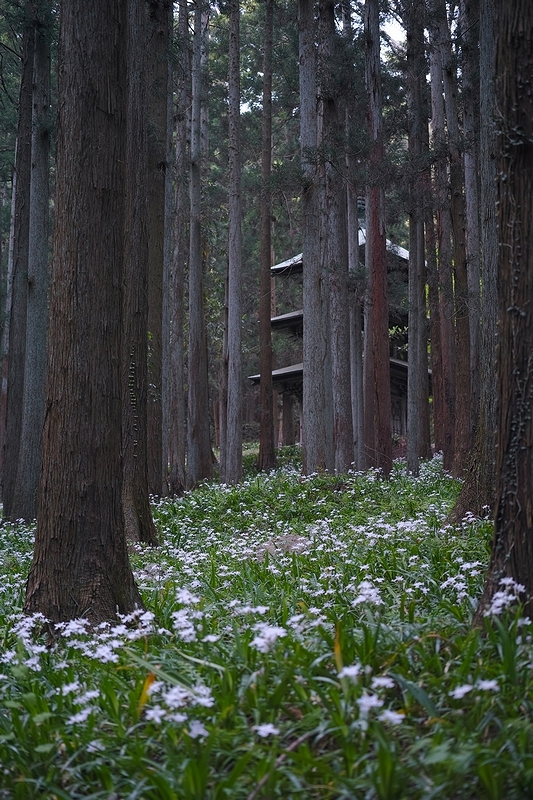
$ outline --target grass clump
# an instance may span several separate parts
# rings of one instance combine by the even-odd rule
[[[177,500],[163,500],[153,508],[163,545],[156,550],[138,547],[131,558],[147,609],[91,631],[82,619],[63,626],[57,644],[49,651],[39,637],[40,619],[22,616],[23,587],[31,556],[32,530],[18,526],[2,528],[0,603],[0,798],[132,798],[155,799],[362,798],[524,798],[533,795],[533,656],[529,621],[521,616],[513,585],[506,584],[482,632],[470,627],[489,554],[491,523],[470,518],[454,528],[444,523],[459,488],[436,459],[424,465],[418,478],[408,475],[402,462],[396,462],[389,481],[372,471],[363,474],[302,476],[290,463],[267,475],[251,475],[238,487],[207,483]]]

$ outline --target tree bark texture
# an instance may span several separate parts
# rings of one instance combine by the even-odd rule
[[[495,484],[495,458],[496,396],[497,384],[495,380],[498,333],[497,324],[498,312],[497,289],[498,257],[498,238],[496,184],[495,102],[494,87],[496,52],[496,39],[494,25],[494,0],[481,0],[480,27],[480,149],[481,241],[481,273],[482,281],[481,304],[480,395],[479,414],[474,445],[467,474],[455,506],[450,517],[452,522],[460,521],[468,511],[481,517],[494,508]]]
[[[299,37],[300,137],[303,180],[302,203],[303,233],[303,306],[304,329],[303,342],[303,402],[302,409],[303,431],[303,472],[308,474],[327,469],[329,465],[326,423],[326,402],[324,380],[324,370],[327,357],[327,341],[323,327],[324,311],[324,286],[319,249],[317,156],[317,89],[314,8],[313,0],[299,0]]]
[[[162,494],[166,476],[162,471],[163,458],[162,451],[162,327],[163,301],[163,273],[165,230],[165,190],[168,155],[167,150],[167,127],[168,53],[171,22],[172,0],[148,0],[149,28],[147,47],[148,101],[149,126],[148,135],[148,179],[147,183],[148,199],[148,257],[149,261],[148,304],[149,355],[148,364],[148,477],[150,492],[158,496]]]
[[[432,0],[429,10],[428,20],[430,28],[430,76],[431,98],[431,145],[434,155],[434,192],[437,233],[437,256],[439,304],[439,313],[441,329],[442,377],[442,427],[443,433],[442,448],[445,470],[451,470],[454,457],[455,425],[455,359],[454,310],[452,270],[452,243],[449,178],[448,173],[448,154],[446,140],[443,77],[438,37],[434,22],[436,15],[434,0]]]
[[[49,6],[42,6],[33,21],[34,31],[33,96],[30,195],[30,209],[28,251],[28,268],[26,294],[26,330],[20,446],[10,516],[11,520],[22,519],[28,521],[36,519],[41,465],[41,440],[44,415],[46,355],[48,316],[49,207],[50,133],[49,107],[50,103],[50,49],[51,23]]]
[[[42,612],[52,623],[85,616],[94,624],[132,610],[141,603],[127,556],[122,500],[121,420],[122,416],[122,292],[124,249],[124,209],[126,138],[126,0],[111,4],[104,0],[89,3],[75,0],[63,5],[59,47],[59,99],[56,216],[52,262],[48,370],[41,487],[34,556],[27,586],[25,612]]]
[[[329,284],[330,349],[334,460],[335,472],[345,473],[352,467],[354,459],[350,369],[350,338],[348,296],[348,262],[346,216],[346,184],[343,178],[344,166],[344,116],[341,112],[341,100],[338,87],[339,81],[335,71],[338,50],[335,23],[335,7],[332,0],[319,0],[319,31],[320,83],[319,92],[322,125],[320,146],[321,156],[324,162],[324,214],[322,223],[324,227],[323,268]]]
[[[533,6],[525,0],[510,0],[496,5],[497,56],[496,65],[497,151],[497,191],[500,252],[499,276],[498,429],[497,433],[495,531],[490,571],[480,607],[481,611],[500,587],[501,578],[508,577],[522,585],[527,614],[531,614],[533,607],[533,495],[531,491],[531,477],[533,473],[533,421],[531,412],[533,394],[533,225]]]
[[[15,191],[14,202],[13,260],[11,290],[11,301],[7,358],[6,424],[3,454],[3,482],[2,489],[3,513],[6,519],[12,519],[12,508],[17,477],[21,437],[24,382],[24,370],[26,351],[26,332],[28,285],[28,259],[30,215],[31,152],[32,142],[32,91],[35,44],[35,26],[28,20],[24,28],[22,70],[19,100],[19,112],[13,186]]]
[[[228,105],[229,123],[229,228],[228,255],[228,385],[225,472],[224,478],[226,483],[236,483],[242,479],[242,442],[243,438],[242,423],[242,235],[240,125],[240,0],[231,0],[230,4]]]
[[[464,175],[457,101],[457,75],[452,53],[450,32],[446,14],[446,4],[441,0],[437,8],[438,45],[441,59],[448,138],[451,201],[450,205],[453,237],[454,320],[455,324],[455,413],[454,456],[451,468],[454,475],[463,478],[472,442],[471,403],[470,318],[466,239],[466,219],[464,195]]]
[[[168,456],[169,464],[168,482],[170,495],[175,496],[183,493],[186,483],[185,461],[186,457],[185,363],[184,355],[185,351],[184,333],[185,311],[184,286],[188,247],[188,222],[189,210],[187,184],[188,144],[188,112],[190,105],[190,49],[188,29],[188,13],[186,0],[180,0],[178,18],[178,63],[175,70],[176,77],[175,182],[175,219],[172,261],[170,275],[169,298],[169,448]]]
[[[148,248],[147,213],[147,134],[144,110],[146,98],[145,69],[146,39],[146,9],[144,0],[129,0],[128,7],[129,15],[127,49],[128,65],[126,155],[124,221],[123,330],[122,346],[123,458],[123,502],[126,538],[130,540],[156,545],[158,541],[149,501],[147,462],[147,394],[148,372]]]
[[[265,16],[263,62],[262,155],[261,182],[261,226],[259,319],[260,331],[260,440],[258,466],[261,471],[270,471],[276,466],[276,458],[274,436],[273,390],[272,374],[273,358],[271,326],[271,301],[272,204],[270,184],[272,163],[272,62],[273,40],[273,0],[265,0]]]
[[[368,464],[380,467],[385,475],[389,475],[392,465],[392,443],[389,344],[389,320],[387,294],[387,259],[384,212],[384,195],[380,172],[384,156],[380,54],[379,10],[377,0],[365,0],[366,77],[369,106],[369,125],[370,147],[369,172],[366,199],[366,262],[371,313],[368,320],[371,329],[367,333],[371,338],[373,355],[372,363],[365,367],[365,406],[373,406],[369,395],[373,396],[374,415],[373,424],[375,441],[374,452],[367,450]]]
[[[209,426],[208,370],[205,327],[201,222],[201,172],[202,150],[201,142],[202,42],[202,14],[201,3],[197,2],[194,11],[194,34],[192,64],[191,152],[190,157],[190,231],[189,254],[189,337],[188,360],[188,415],[187,438],[187,480],[189,488],[195,486],[202,480],[212,478],[213,470]]]

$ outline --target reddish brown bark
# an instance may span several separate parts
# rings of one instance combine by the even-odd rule
[[[105,0],[89,3],[73,0],[63,6],[59,50],[60,67],[56,215],[52,266],[46,415],[43,436],[43,467],[34,556],[27,586],[25,609],[27,613],[40,612],[53,622],[84,616],[94,623],[134,609],[141,602],[128,561],[122,503],[122,466],[121,455],[122,381],[121,364],[126,118],[126,46],[127,1],[110,4]]]

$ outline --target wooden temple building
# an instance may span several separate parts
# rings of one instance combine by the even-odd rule
[[[407,428],[407,376],[408,372],[407,361],[396,355],[393,341],[391,341],[390,376],[391,385],[392,429],[393,436],[401,438],[406,436]],[[272,373],[274,388],[282,398],[282,423],[284,431],[294,428],[292,420],[295,402],[302,404],[303,382],[303,363],[297,363],[280,368],[274,369]],[[271,318],[272,331],[300,338],[303,336],[303,310],[296,310]],[[272,276],[285,278],[303,273],[303,255],[299,254],[273,266],[271,270]],[[387,240],[387,248],[393,269],[407,272],[409,254],[407,250],[393,244]],[[360,259],[364,264],[365,233],[360,228],[359,235]],[[257,385],[260,381],[260,374],[249,376],[250,381]],[[284,436],[284,443],[291,444],[290,437]],[[407,320],[406,315],[403,321],[406,326]]]

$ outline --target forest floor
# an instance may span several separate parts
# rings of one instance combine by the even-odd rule
[[[0,798],[73,798],[161,800],[313,798],[506,800],[533,797],[533,650],[530,620],[523,617],[512,582],[503,585],[479,630],[470,625],[483,584],[490,548],[491,522],[470,518],[453,527],[444,522],[460,487],[444,472],[439,457],[424,464],[418,479],[408,474],[403,461],[396,461],[389,481],[375,471],[341,476],[302,476],[294,457],[298,449],[282,452],[282,466],[269,475],[254,475],[252,456],[247,457],[248,476],[240,487],[208,483],[176,500],[163,500],[153,505],[162,544],[157,550],[135,546],[131,561],[147,608],[91,632],[83,619],[62,626],[57,644],[49,650],[39,634],[42,620],[22,616],[23,589],[31,557],[33,528],[3,525],[0,535]]]

